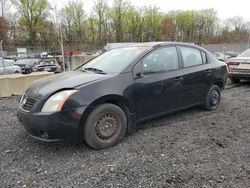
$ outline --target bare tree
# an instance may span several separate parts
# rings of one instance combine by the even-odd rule
[[[83,5],[82,1],[78,0],[71,0],[73,1],[69,1],[67,5],[61,10],[61,18],[63,23],[64,23],[66,31],[66,36],[68,44],[71,46],[77,43],[78,44],[84,40],[84,31],[86,16],[84,12]]]
[[[47,0],[13,0],[13,2],[21,15],[20,21],[19,21],[21,25],[25,26],[29,34],[29,41],[30,45],[33,45],[35,43],[39,27],[43,24],[44,21],[46,21],[46,16],[47,18],[48,12],[49,4]]]
[[[107,15],[108,7],[107,0],[97,0],[95,3],[94,7],[94,11],[97,17],[98,32],[98,36],[99,46],[102,46],[106,41],[107,27]]]
[[[7,11],[10,9],[11,5],[9,0],[0,0],[0,9],[1,13],[0,11],[1,15],[0,13],[1,17],[5,17]]]

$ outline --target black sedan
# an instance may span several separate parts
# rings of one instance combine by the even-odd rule
[[[40,59],[19,59],[21,60],[17,60],[14,64],[15,65],[21,67],[22,71],[22,73],[27,74],[32,73],[33,71],[33,69],[34,65],[40,61]]]
[[[198,105],[202,105],[208,110],[214,110],[218,108],[221,96],[221,89],[224,88],[227,77],[227,68],[225,63],[219,61],[210,53],[204,49],[191,44],[179,43],[161,42],[159,43],[143,43],[128,47],[111,50],[97,57],[81,67],[77,70],[45,78],[35,82],[23,93],[20,103],[20,108],[18,112],[19,120],[28,134],[32,137],[40,140],[49,142],[70,140],[79,141],[84,140],[91,147],[97,149],[103,149],[114,145],[124,137],[125,133],[134,131],[137,123]]]

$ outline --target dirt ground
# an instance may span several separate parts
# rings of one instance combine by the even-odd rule
[[[112,148],[100,151],[92,150],[84,144],[75,146],[67,143],[57,144],[49,144],[36,141],[25,135],[16,118],[19,97],[0,98],[0,187],[84,187],[88,188],[95,187],[235,187],[239,188],[250,187],[250,82],[245,82],[236,85],[228,84],[222,95],[221,105],[217,111],[209,112],[199,108],[192,109],[177,113],[163,118],[140,124],[137,132],[126,136],[120,144]]]

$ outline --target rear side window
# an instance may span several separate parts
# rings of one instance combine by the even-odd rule
[[[169,71],[178,69],[178,56],[176,47],[164,47],[154,51],[148,55],[143,59],[143,70],[144,74],[157,73],[155,72]]]
[[[204,59],[203,58],[201,54],[201,51],[197,49],[193,48],[185,47],[180,47],[180,48],[182,55],[183,59],[184,67],[189,67],[203,64]]]

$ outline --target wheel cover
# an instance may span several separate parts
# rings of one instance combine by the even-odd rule
[[[210,102],[212,106],[217,106],[219,102],[220,98],[220,95],[218,91],[217,90],[213,90],[211,94],[211,98]]]
[[[95,124],[95,128],[96,138],[100,141],[104,143],[107,143],[112,142],[117,139],[120,133],[122,125],[121,126],[121,121],[119,117],[116,113],[105,113],[97,120]]]

